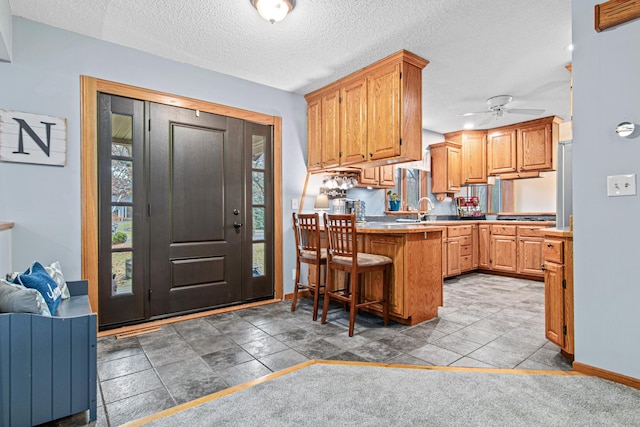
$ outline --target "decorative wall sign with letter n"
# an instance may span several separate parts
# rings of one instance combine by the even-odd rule
[[[40,164],[62,166],[66,165],[66,119],[28,113],[0,110],[0,161]]]

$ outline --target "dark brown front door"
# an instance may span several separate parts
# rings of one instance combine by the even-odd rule
[[[215,307],[242,301],[242,236],[246,213],[243,196],[243,121],[226,117],[158,104],[150,104],[149,161],[149,259],[150,317]]]

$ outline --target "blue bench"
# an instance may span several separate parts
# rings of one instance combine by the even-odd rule
[[[71,297],[62,301],[55,315],[51,317],[20,313],[0,313],[0,427],[35,425],[89,410],[90,421],[96,420],[97,401],[96,396],[96,314],[91,312],[88,298],[86,281],[67,282]]]

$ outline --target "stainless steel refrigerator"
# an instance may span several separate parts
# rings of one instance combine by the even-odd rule
[[[572,202],[572,150],[573,140],[567,140],[558,142],[557,169],[557,204],[556,227],[561,228],[569,228],[570,222],[570,217],[573,213]]]

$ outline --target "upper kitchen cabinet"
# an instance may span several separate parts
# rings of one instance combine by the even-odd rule
[[[308,107],[308,171],[316,171],[352,165],[363,167],[378,166],[420,160],[422,139],[422,70],[429,62],[403,50],[333,83],[306,95]]]
[[[558,141],[560,118],[552,116],[545,118],[529,121],[505,127],[492,129],[488,133],[487,145],[488,151],[488,175],[499,175],[505,179],[532,176],[540,172],[554,169],[553,154]]]
[[[454,142],[461,145],[462,168],[461,171],[462,176],[461,181],[462,185],[475,184],[487,184],[487,131],[459,131],[443,135],[446,141]]]
[[[462,180],[461,169],[462,160],[461,157],[461,145],[450,142],[443,142],[435,144],[431,144],[430,147],[431,156],[432,192],[436,197],[437,200],[442,200],[448,195],[453,198],[453,193],[459,192]]]
[[[391,188],[395,187],[396,180],[395,179],[395,165],[384,165],[386,166],[367,167],[361,169],[358,180],[358,186],[381,188]]]

